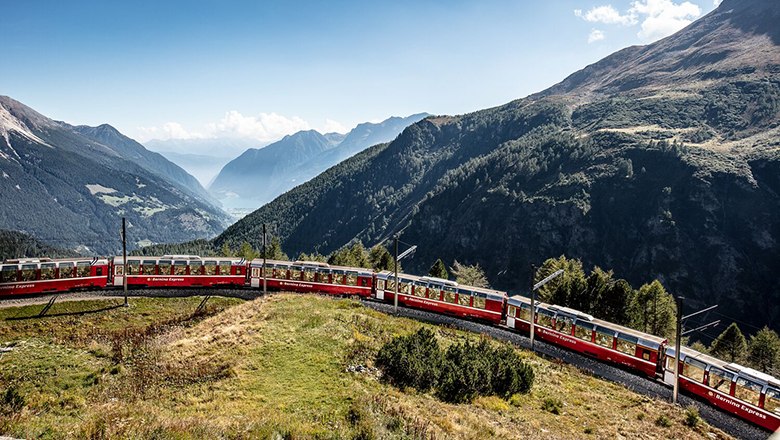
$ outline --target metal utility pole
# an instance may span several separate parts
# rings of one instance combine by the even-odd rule
[[[395,272],[394,281],[394,312],[397,313],[398,303],[398,295],[399,291],[398,282],[398,262],[399,258],[398,254],[399,244],[399,237],[397,233],[395,237],[394,250],[394,274]]]
[[[679,368],[681,344],[682,325],[683,315],[682,317],[683,300],[683,296],[677,296],[677,324],[676,329],[675,352],[675,367],[674,369],[675,375],[673,391],[673,404],[677,405],[679,392],[679,374],[680,376]]]
[[[536,316],[535,309],[535,305],[536,291],[543,286],[552,280],[564,273],[564,269],[559,269],[539,282],[535,284],[532,289],[531,308],[530,330],[531,350],[534,351],[535,331],[535,320]]]
[[[684,335],[713,326],[717,326],[721,320],[714,321],[694,329],[683,331],[683,321],[694,316],[711,310],[718,307],[718,305],[714,305],[685,316],[682,315],[684,297],[678,295],[677,300],[677,322],[675,348],[675,374],[673,392],[673,404],[678,404],[679,388],[679,378],[680,374],[679,370],[679,366],[681,354],[681,339]]]
[[[267,289],[266,266],[266,258],[267,260],[266,251],[266,225],[264,222],[262,226],[263,234],[262,240],[263,246],[263,264],[262,268],[263,280],[263,291],[264,297],[267,293]]]
[[[124,302],[124,306],[127,307],[129,306],[128,299],[128,276],[127,267],[128,269],[126,242],[126,219],[124,216],[122,219],[122,235],[123,257],[123,282]]]

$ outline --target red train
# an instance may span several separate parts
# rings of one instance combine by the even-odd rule
[[[337,266],[308,261],[246,260],[227,257],[202,258],[190,255],[167,255],[160,257],[128,257],[126,273],[123,258],[30,259],[5,261],[0,267],[0,297],[7,296],[121,287],[126,276],[129,288],[191,288],[226,287],[294,291],[356,296],[393,303],[397,284],[394,274],[386,271],[375,273],[369,269]],[[674,351],[664,339],[601,320],[573,309],[538,302],[536,306],[535,335],[539,339],[625,368],[651,378],[658,378],[671,385],[674,379]],[[780,430],[780,379],[736,364],[730,364],[684,347],[680,359],[680,389],[770,431]],[[480,321],[526,333],[530,331],[531,299],[519,295],[509,298],[505,292],[462,285],[449,280],[398,274],[398,303],[408,307]]]

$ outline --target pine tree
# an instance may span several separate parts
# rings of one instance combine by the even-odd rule
[[[640,287],[639,291],[634,296],[631,308],[631,316],[632,327],[642,331],[663,337],[672,338],[675,332],[677,307],[673,296],[667,292],[663,286],[658,280],[654,280],[652,283],[646,284]]]
[[[447,271],[446,266],[441,259],[437,259],[435,263],[431,267],[428,273],[430,276],[444,279],[448,279],[449,275]]]
[[[767,327],[765,327],[751,337],[748,346],[748,359],[753,367],[770,374],[775,374],[780,373],[780,338],[777,333],[771,330]]]
[[[233,253],[229,246],[227,242],[224,242],[221,248],[220,252],[220,256],[228,257],[232,256]]]
[[[743,334],[735,322],[733,323],[713,341],[710,350],[711,354],[729,362],[739,362],[745,357],[747,350],[747,343]]]
[[[237,256],[238,256],[247,260],[250,261],[258,257],[260,253],[254,250],[251,245],[247,242],[243,242],[241,246]]]
[[[372,268],[378,271],[385,270],[394,271],[394,258],[386,248],[382,244],[377,244],[370,249],[369,256],[369,260]],[[399,262],[399,272],[402,272]]]
[[[552,280],[540,288],[537,292],[540,300],[547,302],[564,306],[571,306],[571,299],[580,296],[587,287],[586,279],[582,264],[578,259],[568,259],[562,254],[560,257],[547,259],[536,272],[534,278],[534,283],[537,283],[553,273],[560,269],[564,270],[563,274]]]
[[[266,259],[283,260],[289,260],[289,257],[283,252],[281,242],[279,238],[275,236],[272,236],[269,243],[266,246]],[[260,252],[258,257],[262,257],[262,252]]]
[[[455,260],[451,269],[452,274],[454,275],[458,283],[470,286],[488,288],[490,287],[483,269],[478,264],[474,265],[464,265]]]

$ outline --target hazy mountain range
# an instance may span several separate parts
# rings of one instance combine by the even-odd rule
[[[404,227],[403,241],[418,245],[417,254],[403,265],[413,272],[423,272],[438,258],[483,265],[494,287],[516,291],[528,290],[531,265],[562,254],[582,259],[587,266],[600,265],[638,285],[658,277],[675,294],[687,296],[690,306],[720,304],[721,314],[758,326],[776,326],[780,315],[780,245],[780,25],[780,3],[757,0],[724,0],[716,10],[675,34],[650,45],[627,48],[577,72],[543,92],[501,106],[464,115],[429,117],[405,129],[394,141],[368,149],[281,196],[227,229],[215,241],[215,245],[249,243],[259,246],[261,224],[272,224],[289,255],[317,250],[323,254],[358,239],[369,245],[382,242]]]
[[[183,139],[151,140],[143,143],[145,147],[161,154],[184,169],[199,180],[201,185],[207,188],[225,164],[234,159],[250,148],[259,148],[265,146],[261,142],[253,139],[237,138],[197,138],[193,139]]]
[[[310,179],[347,158],[373,145],[394,139],[405,127],[424,118],[428,114],[416,114],[405,118],[393,117],[379,123],[361,123],[345,135],[337,133],[321,134],[314,130],[300,131],[262,148],[253,148],[246,151],[238,157],[226,164],[208,188],[227,208],[256,209],[292,188]]]
[[[0,205],[0,228],[12,231],[21,231],[56,247],[91,253],[111,254],[122,248],[119,233],[122,216],[128,218],[128,240],[131,246],[214,235],[222,231],[230,220],[196,179],[160,155],[147,150],[141,145],[106,124],[96,127],[74,126],[45,117],[19,102],[5,96],[0,96],[0,192],[4,201]]]

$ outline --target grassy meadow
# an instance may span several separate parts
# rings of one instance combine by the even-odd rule
[[[701,421],[691,427],[685,410],[631,392],[622,387],[588,376],[565,364],[547,361],[521,349],[519,353],[534,369],[536,378],[531,393],[504,399],[493,397],[480,398],[469,404],[445,404],[429,394],[396,389],[381,382],[373,370],[360,373],[346,371],[349,365],[373,366],[372,360],[381,345],[396,335],[411,333],[428,324],[385,315],[367,308],[357,301],[308,295],[278,294],[250,301],[212,297],[203,313],[193,314],[202,298],[131,298],[131,308],[117,307],[121,299],[56,303],[45,318],[35,317],[42,305],[0,309],[0,347],[12,348],[0,355],[0,434],[23,438],[339,438],[360,439],[383,438],[677,438],[729,438]],[[450,328],[430,326],[442,345],[482,337]]]

